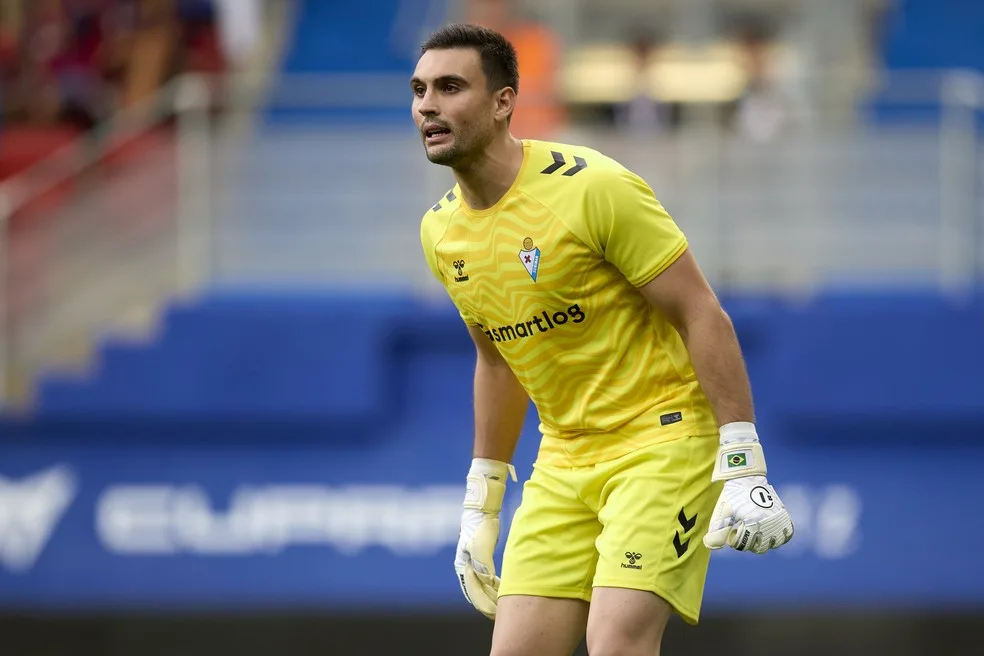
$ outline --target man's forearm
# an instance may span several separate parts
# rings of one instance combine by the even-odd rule
[[[473,457],[486,458],[507,462],[511,462],[525,419],[529,404],[529,397],[506,363],[491,363],[478,356],[474,382],[475,440]]]
[[[754,411],[750,385],[740,347],[731,320],[722,309],[718,308],[703,313],[689,322],[681,334],[689,353],[697,377],[712,407],[719,425],[735,422],[754,422]]]

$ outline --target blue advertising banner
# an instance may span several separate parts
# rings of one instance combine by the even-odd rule
[[[428,432],[372,450],[317,446],[74,445],[64,442],[0,447],[0,605],[15,608],[170,607],[262,608],[288,606],[374,609],[466,609],[452,569],[469,444],[446,445],[443,437]],[[797,532],[793,543],[765,557],[724,551],[713,555],[704,609],[739,603],[746,609],[834,606],[935,607],[984,606],[984,569],[976,551],[984,535],[975,517],[984,449],[908,449],[895,452],[818,444],[795,451],[777,444],[768,450],[771,477],[793,514]],[[522,479],[528,477],[535,441],[526,440],[517,459]],[[507,496],[503,532],[521,497],[521,485],[512,484]]]

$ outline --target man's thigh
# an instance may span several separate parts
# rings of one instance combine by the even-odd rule
[[[651,592],[621,588],[595,587],[593,594],[586,631],[588,653],[592,656],[607,656],[611,655],[626,656],[654,656],[659,654],[663,634],[671,612],[670,604]]]
[[[518,595],[510,595],[499,599],[498,603],[491,650],[492,656],[571,656],[585,633],[589,606],[584,600],[565,598],[561,599]]]
[[[576,476],[569,470],[536,464],[531,478],[524,485],[521,503],[510,525],[501,569],[500,598],[516,595],[589,601],[598,558],[595,543],[603,528],[596,513],[581,500],[575,490]]]
[[[589,502],[596,502],[603,529],[597,540],[599,558],[593,583],[594,587],[622,588],[653,593],[665,601],[690,624],[698,621],[710,555],[702,541],[721,488],[720,484],[710,482],[718,445],[718,436],[684,438],[651,446],[605,465],[608,471],[599,470],[599,485],[586,497]]]

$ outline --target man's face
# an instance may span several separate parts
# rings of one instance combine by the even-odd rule
[[[456,48],[443,50],[429,50],[421,56],[411,81],[413,96],[412,111],[415,123],[420,131],[427,157],[431,162],[454,167],[463,165],[479,154],[491,140],[494,133],[496,103],[494,95],[489,92],[478,52],[470,48]]]

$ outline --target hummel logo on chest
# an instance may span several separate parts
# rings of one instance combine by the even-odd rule
[[[454,278],[455,282],[464,282],[469,280],[469,276],[464,273],[465,261],[462,259],[453,261],[453,265],[457,272],[457,274]]]

